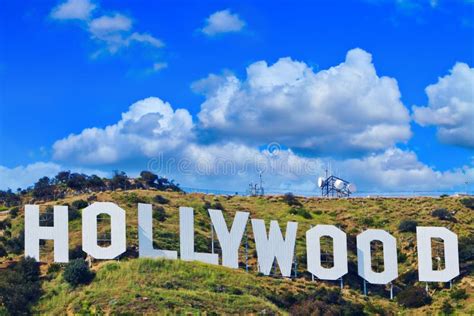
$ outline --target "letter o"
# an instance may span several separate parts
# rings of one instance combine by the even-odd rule
[[[368,282],[374,284],[387,284],[398,277],[398,267],[397,258],[396,239],[384,230],[370,229],[365,231],[357,236],[358,274]],[[370,243],[375,240],[381,241],[383,244],[384,268],[385,268],[383,272],[376,272],[372,270],[371,259],[371,248]]]
[[[317,225],[306,232],[307,256],[307,261],[308,271],[320,279],[327,280],[336,280],[344,275],[348,272],[347,253],[347,240],[346,235],[343,231],[332,225]],[[334,265],[332,268],[324,268],[321,264],[321,250],[320,239],[324,236],[331,237],[333,241]]]
[[[126,251],[126,230],[125,211],[116,204],[109,202],[96,202],[82,210],[82,228],[83,250],[85,252],[97,259],[113,259],[120,255]],[[102,247],[97,245],[97,216],[102,213],[110,215],[111,221],[111,245],[107,247]]]

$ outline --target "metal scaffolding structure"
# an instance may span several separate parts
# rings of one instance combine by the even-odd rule
[[[327,197],[348,197],[353,192],[350,190],[351,184],[347,181],[338,177],[331,175],[326,179],[322,182],[320,187],[322,196]]]
[[[265,192],[263,185],[262,172],[259,172],[259,183],[255,183],[251,182],[247,190],[247,195],[252,196],[262,196],[266,193]]]

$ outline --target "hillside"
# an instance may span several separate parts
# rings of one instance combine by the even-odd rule
[[[90,284],[72,288],[63,280],[61,267],[51,268],[52,242],[45,242],[41,258],[48,263],[43,266],[43,295],[33,307],[33,311],[49,314],[62,312],[65,308],[70,312],[94,312],[117,313],[129,311],[151,313],[164,310],[239,313],[282,313],[321,310],[331,314],[365,312],[371,314],[395,313],[401,311],[407,314],[446,311],[452,310],[462,314],[474,313],[473,243],[474,237],[473,210],[465,198],[452,197],[434,198],[368,198],[332,199],[273,196],[258,197],[220,196],[151,190],[133,190],[129,191],[107,191],[93,194],[69,195],[56,201],[42,203],[42,211],[53,205],[70,205],[72,209],[83,207],[93,201],[113,201],[127,211],[127,253],[117,262],[94,261],[93,267],[97,275]],[[195,211],[196,251],[210,251],[211,245],[210,220],[206,208],[221,208],[229,224],[238,209],[250,212],[252,218],[273,219],[278,220],[283,231],[287,221],[299,222],[297,242],[298,278],[290,280],[257,275],[253,236],[248,228],[249,256],[249,272],[191,262],[135,259],[137,242],[137,203],[150,203],[154,205],[154,240],[157,247],[179,251],[178,206],[192,206]],[[396,296],[402,291],[417,284],[415,245],[415,234],[408,229],[399,229],[400,222],[413,219],[418,225],[447,227],[459,236],[462,275],[454,281],[453,290],[445,284],[430,284],[431,304],[410,310],[389,299],[388,287],[370,285],[367,298],[362,292],[362,281],[356,271],[355,236],[368,228],[383,228],[397,238],[399,261],[399,277],[394,284]],[[306,272],[305,231],[315,224],[336,224],[347,233],[349,249],[349,274],[344,277],[344,288],[340,294],[338,282],[312,281]],[[1,214],[3,242],[8,253],[0,261],[17,260],[23,251],[5,245],[21,235],[23,227],[23,207],[19,207],[18,214]],[[70,210],[70,248],[72,257],[81,257],[81,228],[80,211]],[[467,290],[467,298],[460,298],[452,294],[460,289]],[[240,259],[244,263],[244,253],[242,248]],[[29,202],[27,197],[23,197],[22,204]],[[330,306],[341,306],[332,311]]]

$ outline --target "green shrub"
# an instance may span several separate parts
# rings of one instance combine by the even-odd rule
[[[454,310],[452,305],[446,300],[447,301],[444,301],[441,308],[441,312],[446,315],[448,315],[452,314]]]
[[[301,207],[295,208],[297,207],[294,207],[290,209],[289,213],[293,215],[296,215],[301,216],[306,219],[311,219],[312,217],[311,213],[310,213],[305,209]]]
[[[206,212],[207,212],[208,209],[213,209],[213,208],[212,204],[208,201],[204,201],[203,209],[205,213]]]
[[[2,221],[0,221],[0,230],[6,230],[6,229],[11,227],[11,223],[10,219],[6,218],[8,219],[6,219]]]
[[[287,203],[290,206],[302,206],[301,202],[290,192],[283,195],[283,201]]]
[[[165,210],[162,206],[158,206],[153,209],[153,218],[159,221],[160,222],[162,222],[166,220],[168,216],[165,211]]]
[[[81,212],[77,209],[73,208],[69,208],[68,211],[68,221],[73,221],[81,217]]]
[[[375,221],[374,220],[372,217],[363,217],[359,219],[360,224],[367,226],[374,226]]]
[[[460,201],[462,205],[463,204],[466,208],[472,209],[470,210],[474,210],[474,198],[465,198]]]
[[[12,218],[16,218],[18,215],[19,211],[19,207],[13,207],[10,211],[9,213],[11,217]]]
[[[89,283],[92,279],[94,275],[90,270],[86,262],[82,259],[74,259],[67,264],[63,275],[66,282],[73,286],[76,286],[80,284],[85,284]]]
[[[220,210],[223,211],[225,210],[223,205],[219,202],[218,201],[216,202],[212,205],[212,209]]]
[[[59,272],[61,269],[61,264],[57,263],[53,263],[49,265],[47,272],[47,274],[51,274]]]
[[[288,297],[284,300],[284,304],[275,302],[277,306],[285,307],[290,305],[289,311],[291,315],[365,315],[363,305],[352,303],[343,299],[340,290],[335,290],[323,288],[318,288],[311,295],[303,294],[293,294],[285,295]],[[278,299],[282,299],[282,295],[278,295]]]
[[[85,259],[87,255],[82,249],[82,246],[79,245],[69,251],[69,257],[71,260],[76,259]]]
[[[401,252],[398,252],[398,257],[397,255],[398,261],[398,262],[402,263],[406,262],[407,258],[408,258],[406,254]]]
[[[441,220],[451,221],[455,221],[455,220],[454,216],[446,209],[444,208],[440,208],[435,210],[430,214],[434,217],[436,217],[440,219]]]
[[[12,237],[8,239],[4,242],[4,246],[8,253],[16,254],[20,254],[24,249],[24,229],[21,229],[21,230],[17,236]]]
[[[81,199],[73,201],[71,207],[77,210],[79,210],[85,208],[89,205],[87,201]]]
[[[467,236],[464,236],[459,238],[459,257],[461,262],[466,262],[474,260],[474,233],[471,234]],[[471,269],[473,269],[472,265],[471,264]]]
[[[410,308],[415,308],[423,306],[431,303],[431,298],[427,293],[424,288],[417,286],[410,286],[401,291],[396,297],[399,304],[405,307]]]
[[[170,201],[166,198],[160,195],[156,195],[153,199],[153,201],[159,204],[168,204],[169,202]]]
[[[455,289],[451,291],[450,296],[452,299],[457,301],[459,300],[463,300],[468,298],[468,295],[465,289]]]
[[[33,258],[23,258],[10,269],[2,270],[0,274],[0,306],[7,310],[6,314],[17,315],[23,315],[30,314],[30,306],[35,303],[41,294],[41,286],[39,280],[39,265]],[[3,315],[0,307],[0,314]]]
[[[399,225],[397,229],[401,232],[416,232],[416,227],[418,226],[418,222],[414,220],[402,220]]]
[[[146,203],[147,201],[142,197],[138,195],[134,192],[131,193],[123,195],[126,202],[131,204]]]

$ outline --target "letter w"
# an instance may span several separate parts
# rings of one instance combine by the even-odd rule
[[[254,235],[258,259],[259,271],[265,275],[269,275],[271,271],[275,258],[280,268],[282,275],[286,277],[290,277],[292,267],[296,237],[297,228],[298,224],[295,222],[287,222],[286,235],[284,240],[277,221],[271,221],[270,226],[269,238],[267,235],[264,220],[258,219],[251,219]]]

